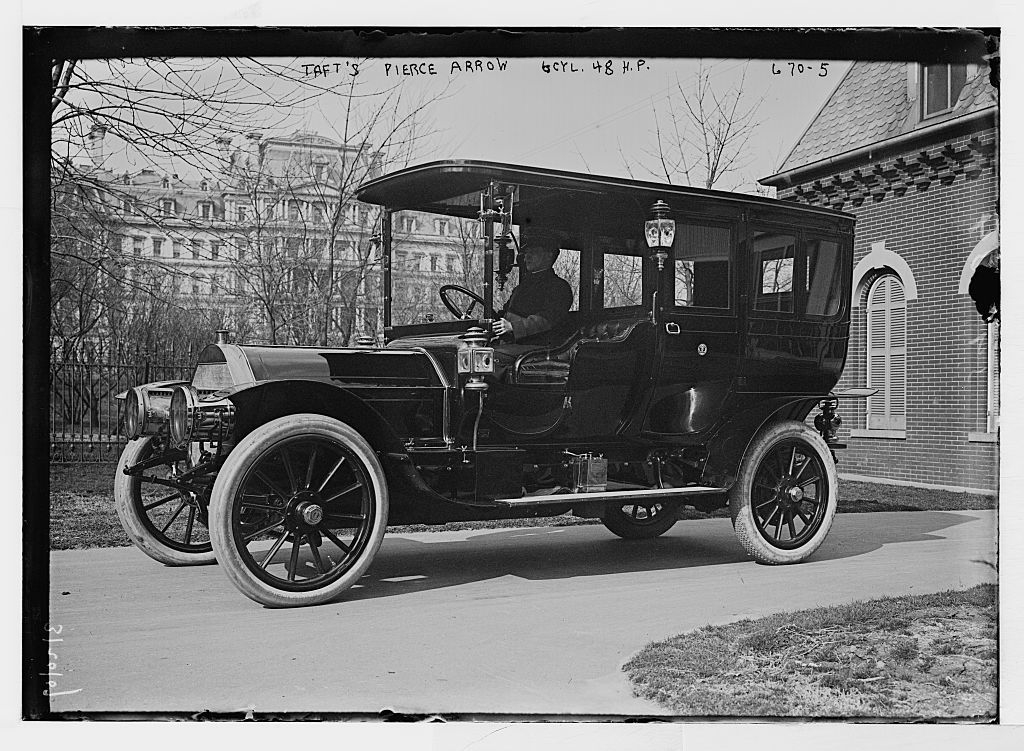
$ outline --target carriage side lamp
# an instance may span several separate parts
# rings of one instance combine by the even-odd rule
[[[494,349],[489,346],[489,335],[480,327],[472,326],[461,337],[462,341],[457,352],[457,368],[460,375],[465,374],[469,376],[463,387],[465,391],[478,394],[478,407],[473,429],[472,446],[475,452],[477,448],[479,427],[483,413],[485,396],[489,387],[484,378],[484,374],[494,373]]]
[[[468,374],[468,379],[465,385],[465,389],[470,391],[483,392],[487,391],[488,386],[484,380],[484,374],[490,374],[494,372],[494,349],[488,345],[489,337],[481,327],[472,326],[460,337],[462,341],[457,352],[457,364],[459,374]]]
[[[675,220],[671,218],[671,209],[667,203],[659,199],[651,207],[650,217],[645,223],[645,237],[648,247],[652,250],[651,259],[657,262],[659,272],[664,270],[664,265],[674,241],[676,225]]]

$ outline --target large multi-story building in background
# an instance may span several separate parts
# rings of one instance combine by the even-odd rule
[[[107,148],[104,129],[96,126],[89,135],[90,183],[106,186],[107,215],[133,283],[202,308],[216,306],[224,310],[224,326],[253,342],[346,344],[359,336],[381,337],[380,208],[354,201],[355,188],[382,172],[381,157],[365,144],[342,144],[312,133],[299,132],[286,137],[265,137],[252,132],[239,144],[223,139],[220,160],[203,175],[185,175],[120,165]],[[432,291],[445,282],[473,285],[480,231],[477,222],[408,212],[395,214],[394,307],[396,321],[410,322],[444,314]]]

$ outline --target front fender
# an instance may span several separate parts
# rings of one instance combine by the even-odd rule
[[[321,414],[342,421],[357,430],[378,452],[404,452],[402,441],[375,409],[345,388],[329,382],[309,379],[288,379],[244,384],[217,393],[218,397],[229,398],[236,407],[235,440],[239,440],[257,427],[279,417],[303,413]]]

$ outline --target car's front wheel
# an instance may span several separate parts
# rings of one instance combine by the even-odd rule
[[[382,466],[369,444],[350,426],[322,415],[301,414],[276,419],[252,431],[231,451],[220,472],[211,499],[211,537],[218,561],[237,588],[255,601],[272,608],[311,605],[330,601],[356,583],[368,567],[382,541],[388,517],[388,493]]]
[[[729,497],[730,511],[735,531],[743,547],[760,563],[783,564],[800,562],[812,554],[823,542],[831,526],[838,502],[838,483],[835,465],[827,445],[818,433],[798,421],[786,421],[770,425],[757,435],[746,452],[738,477]]]

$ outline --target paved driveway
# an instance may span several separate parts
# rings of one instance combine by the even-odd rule
[[[706,624],[877,596],[959,589],[995,579],[995,511],[839,514],[828,540],[808,563],[770,568],[747,560],[725,519],[680,522],[662,539],[634,542],[618,540],[600,526],[558,527],[389,535],[364,580],[338,603],[297,610],[265,610],[235,591],[217,566],[181,569],[162,567],[132,548],[54,552],[51,559],[51,624],[60,625],[62,642],[52,644],[61,676],[52,701],[53,710],[272,711],[563,714],[636,716],[663,712],[657,705],[633,697],[620,665],[647,643]]]

